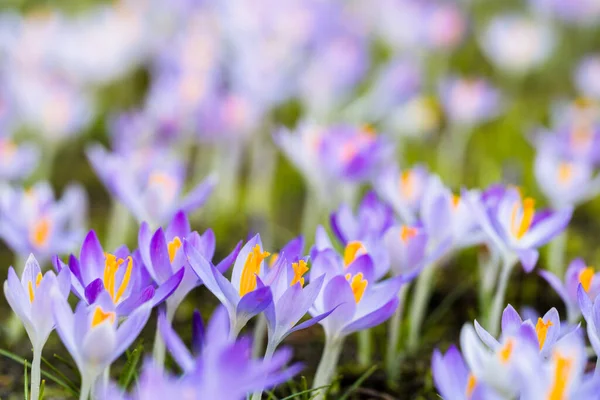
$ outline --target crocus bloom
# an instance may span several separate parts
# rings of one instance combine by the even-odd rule
[[[10,181],[21,180],[30,176],[37,166],[39,161],[39,149],[33,143],[27,143],[15,144],[10,138],[2,137],[0,140],[0,179]]]
[[[539,21],[517,14],[508,14],[494,17],[485,29],[480,39],[481,46],[486,56],[498,67],[511,73],[518,74],[525,73],[543,64],[551,55],[555,42],[554,34],[550,27]]]
[[[556,211],[547,210],[535,211],[535,200],[529,197],[523,199],[518,188],[509,187],[498,195],[494,207],[484,205],[485,197],[476,192],[467,195],[472,206],[473,212],[482,229],[494,246],[506,257],[517,257],[528,273],[535,267],[539,254],[537,249],[565,229],[571,217],[572,209],[566,208]]]
[[[600,100],[600,56],[596,54],[585,57],[581,62],[580,62],[575,71],[574,80],[579,93],[587,97]]]
[[[6,188],[2,191],[0,203],[0,212],[2,216],[0,224],[0,235],[13,251],[23,258],[32,253],[43,263],[55,254],[64,254],[73,250],[83,237],[87,210],[87,202],[85,193],[81,187],[76,185],[69,186],[65,191],[61,200],[55,200],[53,190],[47,182],[39,182],[29,189]]]
[[[406,224],[412,224],[416,222],[421,205],[421,201],[429,180],[430,176],[426,168],[420,164],[400,172],[397,166],[391,166],[374,178],[373,184],[376,191],[381,198],[392,206],[399,218]]]
[[[185,254],[191,266],[208,290],[212,292],[226,308],[230,318],[231,334],[236,337],[249,320],[266,309],[272,301],[272,294],[270,288],[263,283],[259,275],[264,276],[267,266],[264,260],[271,254],[263,250],[262,243],[259,235],[256,235],[243,246],[235,260],[232,273],[231,281],[227,280],[218,269],[213,266],[192,243],[185,240],[183,244]],[[273,265],[273,270],[279,266]]]
[[[600,177],[594,173],[593,165],[587,161],[576,158],[569,159],[558,152],[564,152],[564,148],[560,149],[554,149],[555,143],[544,143],[540,140],[535,160],[534,169],[535,175],[539,186],[554,207],[558,208],[570,206],[575,206],[588,200],[600,193]]]
[[[447,117],[452,124],[470,127],[486,121],[496,116],[501,110],[501,101],[499,91],[488,82],[481,78],[468,79],[455,77],[448,77],[442,81],[439,87],[439,93],[442,106]]]
[[[572,261],[568,267],[563,280],[551,272],[543,270],[539,273],[551,286],[561,298],[565,304],[568,315],[568,320],[573,323],[577,321],[581,314],[578,302],[578,287],[581,283],[583,289],[591,299],[595,299],[600,293],[600,273],[595,271],[593,267],[586,265],[583,259],[578,258]]]
[[[23,324],[32,344],[33,352],[31,387],[31,392],[34,399],[39,394],[41,370],[41,356],[42,350],[49,336],[55,325],[55,321],[52,312],[51,296],[54,291],[66,299],[70,292],[70,278],[68,269],[60,272],[57,278],[53,271],[49,271],[42,275],[40,267],[34,256],[30,255],[27,261],[20,282],[12,266],[8,272],[8,278],[4,283],[4,290],[5,296],[11,308]]]
[[[102,292],[95,303],[89,307],[84,301],[79,303],[74,314],[65,298],[58,296],[53,296],[52,303],[53,314],[56,321],[56,329],[63,343],[73,358],[82,377],[81,398],[87,399],[91,386],[98,376],[128,348],[137,337],[149,318],[151,307],[147,304],[138,308],[126,319],[121,323],[117,317],[113,301],[108,293]]]
[[[167,154],[148,150],[141,150],[128,154],[109,153],[99,145],[88,148],[88,157],[97,174],[111,193],[129,209],[139,222],[146,221],[154,228],[163,225],[179,210],[191,212],[202,206],[206,201],[216,182],[216,177],[211,176],[200,183],[185,196],[181,196],[185,181],[185,167],[183,163]],[[124,169],[122,165],[127,165],[131,167]]]
[[[439,393],[444,399],[451,400],[472,400],[501,399],[502,397],[477,380],[474,375],[470,372],[459,350],[453,344],[444,355],[437,348],[434,352],[432,359],[432,372],[434,383]]]
[[[138,240],[141,258],[146,269],[152,280],[160,287],[164,285],[171,288],[171,292],[165,293],[168,297],[166,298],[167,316],[170,321],[180,303],[191,290],[202,283],[198,276],[192,269],[183,251],[183,244],[186,240],[189,245],[195,248],[206,260],[211,261],[213,257],[216,243],[214,233],[209,229],[201,235],[191,229],[188,219],[183,211],[179,211],[174,216],[166,230],[159,228],[153,235],[147,222],[142,223],[139,231]],[[232,253],[216,266],[221,273],[227,270],[235,258],[239,250],[239,244]],[[177,286],[170,285],[173,280],[180,282]]]
[[[288,380],[300,371],[301,366],[297,364],[284,368],[291,358],[291,352],[287,349],[279,350],[269,359],[251,359],[251,343],[246,337],[236,341],[230,340],[229,323],[227,313],[222,307],[215,311],[207,328],[200,353],[191,353],[168,323],[164,315],[159,316],[160,331],[174,359],[183,371],[183,377],[175,377],[149,363],[145,364],[141,378],[132,396],[126,396],[115,390],[101,395],[100,399],[162,399],[166,396],[178,395],[183,398],[202,399],[242,400],[253,391],[272,387]]]
[[[79,258],[71,255],[66,266],[57,256],[53,259],[56,270],[69,269],[71,272],[73,292],[82,300],[91,305],[96,302],[99,296],[104,293],[109,297],[118,316],[124,316],[128,315],[145,302],[152,300],[150,304],[155,305],[160,303],[172,293],[179,284],[183,275],[183,270],[155,290],[154,286],[145,279],[143,266],[139,256],[135,252],[132,256],[124,245],[113,253],[105,253],[93,229],[85,238],[81,247]]]
[[[454,3],[442,2],[429,2],[425,8],[424,23],[424,33],[427,46],[435,50],[449,51],[457,47],[465,37],[467,32],[467,18],[459,5]]]
[[[12,266],[8,269],[8,280],[4,282],[4,290],[8,303],[23,323],[27,333],[34,348],[40,351],[54,327],[54,319],[52,315],[50,298],[52,289],[57,286],[61,295],[65,298],[69,296],[71,286],[69,270],[62,271],[56,276],[53,271],[49,271],[42,275],[40,267],[34,256],[30,255],[27,261],[20,282]]]

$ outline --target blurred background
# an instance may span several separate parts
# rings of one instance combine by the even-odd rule
[[[266,248],[277,249],[302,232],[310,245],[315,228],[343,201],[356,202],[380,172],[358,177],[341,174],[311,151],[310,132],[322,139],[332,126],[345,125],[376,136],[393,153],[391,159],[403,168],[422,163],[454,189],[484,187],[496,182],[514,183],[543,203],[555,204],[541,188],[535,174],[536,139],[541,132],[573,129],[584,120],[596,124],[600,94],[600,0],[142,0],[100,1],[4,0],[0,6],[0,237],[0,271],[19,264],[32,251],[49,269],[51,256],[76,253],[87,230],[95,229],[107,249],[123,244],[136,248],[138,222],[150,219],[155,227],[168,223],[167,212],[152,212],[182,194],[217,181],[204,207],[190,210],[194,228],[215,230],[218,256],[227,254],[239,240],[259,231]],[[474,318],[476,251],[461,255],[451,267],[461,274],[442,272],[431,306],[434,318],[425,324],[424,350],[405,366],[399,388],[384,389],[376,373],[368,386],[396,395],[431,396],[431,380],[427,373],[432,345],[454,341],[463,322]],[[567,256],[580,255],[591,264],[597,263],[600,202],[594,199],[577,209],[568,233]],[[511,287],[507,301],[543,307],[559,303],[535,275],[526,276],[519,270],[518,285]],[[323,339],[318,328],[290,337],[298,356],[314,369],[320,353],[309,348]],[[0,360],[0,397],[22,388],[20,365]],[[175,320],[184,327],[193,307],[212,310],[217,301],[197,289],[184,305]],[[25,355],[29,351],[26,339],[12,343],[3,338],[0,347]],[[277,139],[285,133],[303,139],[290,146]],[[154,174],[162,167],[178,171],[168,178]],[[0,301],[0,317],[7,321],[11,310]],[[55,337],[47,347],[65,354]],[[59,230],[63,233],[55,242],[48,239]],[[325,184],[318,179],[319,173],[329,176]]]

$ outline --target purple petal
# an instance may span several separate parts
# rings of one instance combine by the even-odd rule
[[[195,362],[192,356],[182,341],[173,329],[171,325],[167,320],[164,312],[160,312],[158,318],[158,328],[169,352],[181,369],[185,372],[190,372],[194,370],[195,366]]]
[[[155,295],[155,290],[153,286],[148,286],[143,290],[137,293],[131,295],[117,306],[116,311],[117,315],[122,316],[126,316],[130,314],[140,307],[145,303],[151,300]]]
[[[272,302],[272,296],[270,288],[265,286],[248,293],[241,298],[236,308],[236,312],[241,320],[245,319],[249,319],[261,312]]]
[[[167,245],[164,233],[161,227],[159,228],[152,237],[150,247],[150,257],[153,269],[159,282],[165,282],[171,277],[173,273],[169,257]]]
[[[118,328],[116,333],[117,345],[112,355],[112,359],[113,361],[119,357],[133,342],[136,339],[147,322],[150,315],[151,308],[146,304],[133,312]]]
[[[174,274],[156,288],[152,302],[153,307],[154,307],[160,304],[170,296],[178,287],[182,281],[185,273],[185,267],[182,267]]]
[[[216,268],[219,272],[223,273],[227,270],[238,256],[239,253],[243,242],[241,240],[236,246],[233,251],[220,262],[216,267]]]
[[[202,317],[198,310],[194,310],[192,322],[192,351],[195,356],[201,353],[202,347],[205,337],[205,329]]]
[[[347,325],[343,329],[341,333],[348,334],[373,327],[378,325],[382,323],[391,317],[394,313],[399,304],[398,298],[394,298],[389,302],[382,307],[363,317],[358,319]]]
[[[479,324],[477,320],[474,321],[474,326],[478,336],[486,345],[490,350],[494,350],[495,351],[499,346],[499,342],[486,330]]]
[[[189,221],[185,213],[186,212],[180,211],[176,212],[168,226],[165,233],[167,240],[173,240],[173,238],[178,237],[181,239],[185,238],[191,231]]]
[[[96,300],[98,296],[104,289],[104,283],[101,278],[98,278],[91,282],[85,289],[85,298],[88,303],[89,304],[93,304]]]
[[[512,306],[513,305],[508,304],[504,310],[502,316],[501,322],[502,332],[509,332],[514,331],[520,327],[523,322],[519,314]]]
[[[521,250],[517,250],[518,256],[524,269],[527,273],[531,272],[535,268],[539,255],[539,251],[532,249],[525,249]]]
[[[354,316],[356,309],[356,305],[353,293],[345,277],[339,275],[334,277],[328,282],[323,291],[323,304],[324,308],[322,312],[335,309],[328,318],[321,322],[328,335],[332,335],[338,333]]]
[[[105,259],[103,250],[95,231],[91,230],[84,239],[80,254],[81,275],[83,279],[83,283],[90,283],[95,279],[103,276]],[[77,272],[73,271],[72,272],[77,276]]]

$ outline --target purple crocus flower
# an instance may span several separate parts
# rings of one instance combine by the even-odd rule
[[[472,127],[495,117],[500,112],[501,106],[501,100],[499,91],[483,78],[475,78],[469,79],[452,76],[445,79],[440,83],[439,90],[439,94],[442,106],[447,117],[452,124],[468,127]]]
[[[138,238],[140,253],[144,266],[152,281],[160,287],[165,286],[170,290],[164,292],[166,300],[167,316],[170,321],[179,305],[190,291],[202,283],[190,265],[183,250],[183,243],[187,241],[189,246],[197,250],[206,260],[211,261],[214,255],[216,242],[213,231],[209,229],[201,235],[197,232],[191,230],[188,218],[183,211],[177,211],[166,230],[158,228],[153,235],[150,227],[145,221],[140,228]],[[222,273],[229,268],[239,251],[239,243],[235,250],[217,265],[216,269]],[[173,287],[172,282],[179,282]]]
[[[68,270],[62,271],[56,276],[53,271],[49,271],[42,275],[40,267],[34,256],[30,255],[26,263],[20,281],[12,267],[9,268],[8,277],[4,284],[4,290],[5,296],[11,308],[22,322],[35,351],[41,351],[55,325],[51,309],[51,293],[55,286],[63,297],[67,298],[70,292],[70,275]]]
[[[29,189],[5,187],[0,196],[0,212],[2,216],[0,224],[0,236],[8,245],[11,249],[23,258],[32,252],[43,263],[55,254],[64,254],[73,250],[80,241],[84,234],[84,225],[86,220],[87,202],[85,193],[79,185],[70,185],[64,192],[62,200],[56,200],[51,186],[46,182],[39,182]]]
[[[439,393],[444,399],[451,400],[488,400],[501,399],[502,397],[493,391],[483,383],[479,382],[469,370],[459,350],[453,344],[444,355],[437,349],[434,351],[432,359],[432,372],[434,383]]]
[[[263,250],[262,243],[258,234],[244,245],[237,255],[233,268],[231,280],[226,279],[218,269],[190,242],[186,240],[183,242],[184,252],[190,265],[204,284],[219,300],[226,308],[230,318],[231,334],[236,337],[249,320],[266,309],[273,300],[272,293],[259,276],[265,276],[268,267],[264,261],[271,254]],[[270,273],[277,273],[282,262],[277,261],[270,269]]]
[[[416,222],[425,190],[428,186],[428,181],[430,176],[425,166],[417,165],[411,168],[400,172],[397,166],[391,166],[375,177],[373,183],[375,190],[382,199],[391,205],[398,216],[405,224],[412,224]]]
[[[565,148],[555,149],[555,143],[545,143],[541,139],[535,159],[534,170],[536,179],[540,188],[554,207],[558,208],[570,206],[575,206],[588,200],[594,197],[600,193],[600,176],[596,175],[592,164],[587,161],[576,158],[571,159],[567,158],[560,154]]]
[[[504,190],[493,187],[496,193],[493,206],[489,206],[490,194],[482,195],[475,191],[465,195],[471,204],[472,211],[483,231],[491,242],[505,257],[518,258],[526,271],[530,272],[535,266],[539,254],[537,249],[548,242],[566,227],[572,215],[572,208],[565,208],[557,211],[547,210],[535,211],[535,200],[529,197],[523,199],[518,188],[510,187]]]
[[[5,296],[11,308],[24,326],[33,348],[33,356],[31,372],[31,396],[36,399],[39,395],[41,376],[41,358],[42,350],[50,334],[55,326],[55,320],[52,314],[51,299],[55,291],[59,297],[68,298],[70,291],[70,278],[68,269],[60,272],[57,278],[53,271],[49,271],[42,275],[40,267],[34,256],[30,255],[27,261],[20,282],[12,266],[8,272],[8,278],[4,283],[4,290]]]
[[[0,179],[7,181],[15,181],[24,179],[30,176],[37,166],[40,158],[38,147],[33,144],[28,142],[16,144],[9,138],[1,137],[0,140]]]
[[[595,54],[586,56],[579,64],[576,69],[574,79],[578,92],[587,97],[595,99],[600,99],[600,55]]]
[[[581,315],[578,299],[578,288],[581,283],[584,292],[588,295],[590,299],[595,299],[600,293],[600,273],[596,273],[593,267],[586,265],[583,259],[579,258],[572,261],[568,267],[563,280],[551,272],[543,270],[539,273],[552,287],[564,302],[568,315],[568,319],[571,323],[575,323]]]
[[[459,4],[448,2],[427,2],[424,11],[424,33],[426,44],[429,48],[435,50],[450,51],[457,47],[462,42],[466,35],[467,31],[467,18]]]
[[[520,332],[526,338],[539,347],[540,354],[544,357],[549,357],[553,350],[553,348],[561,336],[561,324],[558,312],[555,308],[550,309],[543,317],[538,317],[535,324],[527,318],[524,322],[518,312],[509,304],[503,311],[501,324],[502,328],[501,338],[510,335],[515,332]],[[492,350],[497,350],[501,347],[499,342],[475,320],[474,325],[477,334],[483,343]]]
[[[56,321],[56,329],[63,343],[73,358],[82,377],[81,399],[87,399],[91,386],[98,376],[128,348],[137,337],[149,318],[151,308],[149,304],[142,305],[133,311],[125,321],[119,322],[113,301],[107,292],[102,292],[95,303],[89,307],[83,300],[79,303],[74,314],[64,296],[53,296],[52,303],[53,314]]]
[[[94,304],[103,292],[111,300],[117,316],[127,316],[143,304],[149,301],[152,306],[159,304],[175,290],[183,278],[183,269],[155,288],[147,278],[138,252],[131,254],[124,245],[111,254],[104,251],[93,229],[84,239],[78,258],[73,255],[69,257],[68,264],[63,263],[57,256],[53,259],[56,270],[70,269],[73,292],[82,300],[88,304]]]
[[[195,210],[204,204],[216,183],[216,176],[210,176],[195,187],[192,191],[182,198],[182,192],[185,181],[185,167],[182,162],[163,152],[144,149],[136,151],[131,154],[124,154],[110,153],[100,146],[96,145],[89,148],[87,152],[90,161],[99,177],[111,193],[126,206],[139,222],[146,221],[154,228],[163,225],[179,210],[190,212]],[[122,165],[129,165],[125,170]]]

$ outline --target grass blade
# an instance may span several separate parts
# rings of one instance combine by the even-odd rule
[[[43,357],[42,356],[42,361],[47,367],[51,369],[54,374],[55,374],[61,379],[75,391],[77,390],[77,385],[67,377],[59,370],[55,367],[47,360]]]
[[[327,385],[323,386],[315,388],[302,391],[286,397],[281,399],[282,400],[291,400],[297,398],[297,397],[302,395],[311,393],[319,390],[328,388],[329,386],[330,385]]]
[[[38,400],[43,400],[44,393],[45,389],[45,379],[41,381],[40,389],[39,398]]]
[[[29,394],[28,389],[29,391],[28,376],[28,366],[25,362],[24,367],[24,399],[27,400],[29,399]]]
[[[140,343],[130,354],[126,364],[119,380],[120,386],[127,389],[131,383],[136,374],[138,365],[143,351],[143,343]]]
[[[79,390],[74,390],[66,384],[66,383],[56,376],[43,370],[40,372],[43,376],[49,379],[53,382],[62,387],[74,396],[77,397],[79,396]],[[0,355],[4,356],[25,366],[26,370],[31,364],[26,360],[10,352],[0,348]]]
[[[359,377],[349,389],[345,392],[343,396],[338,399],[339,400],[345,400],[349,398],[350,394],[358,388],[359,388],[362,383],[369,377],[378,369],[378,365],[374,365]]]

